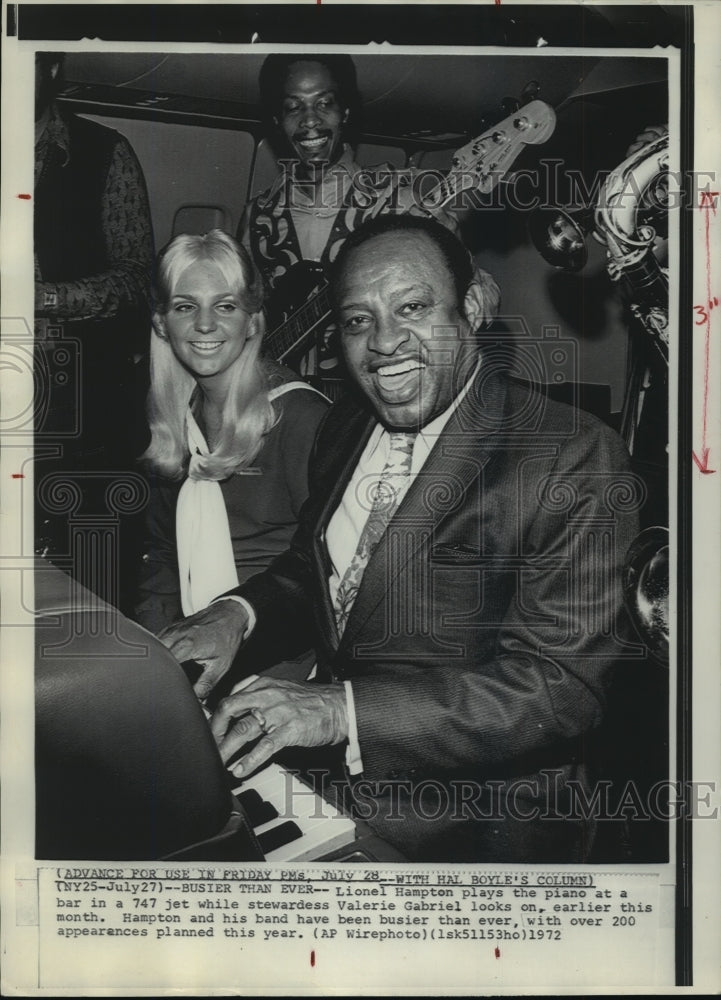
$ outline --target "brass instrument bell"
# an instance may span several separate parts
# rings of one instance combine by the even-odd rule
[[[669,665],[669,534],[667,528],[657,526],[644,529],[636,538],[629,549],[623,569],[623,590],[624,600],[637,632],[655,659],[664,665]]]
[[[576,217],[559,208],[551,207],[540,207],[532,213],[529,220],[529,234],[534,246],[545,260],[555,267],[572,272],[579,271],[585,266],[588,256],[585,233],[592,220],[587,212],[576,213]]]

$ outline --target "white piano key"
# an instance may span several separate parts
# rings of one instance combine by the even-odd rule
[[[255,830],[256,835],[261,835],[287,821],[296,822],[303,836],[266,854],[266,861],[315,860],[336,849],[352,842],[355,838],[355,824],[292,774],[276,764],[271,765],[245,779],[236,791],[240,792],[253,789],[266,801],[270,802],[278,813],[278,818],[263,824]]]

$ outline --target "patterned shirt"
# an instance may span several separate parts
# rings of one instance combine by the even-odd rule
[[[287,168],[281,169],[273,184],[247,206],[238,229],[238,238],[248,249],[271,286],[297,259],[326,263],[333,259],[345,238],[366,219],[382,211],[397,214],[416,209],[413,183],[424,173],[414,168],[398,169],[386,163],[364,168],[354,161],[352,150],[347,144],[337,162],[324,169],[320,183],[305,183],[293,174],[292,160]],[[434,216],[453,232],[458,232],[458,221],[452,213],[443,209],[436,209]],[[261,226],[252,227],[254,205],[262,218]],[[284,220],[287,214],[292,221],[292,235]],[[271,265],[265,257],[273,258]],[[297,250],[293,245],[297,239]]]
[[[106,270],[70,281],[56,282],[43,282],[36,254],[35,271],[35,309],[37,314],[69,319],[97,319],[113,317],[125,306],[140,305],[148,301],[150,275],[154,256],[151,218],[144,178],[137,157],[126,139],[119,134],[109,167],[101,200],[101,223],[109,265]],[[48,123],[35,145],[35,186],[51,161],[55,146],[65,155],[61,167],[69,164],[72,153],[67,125],[57,107],[52,105]]]

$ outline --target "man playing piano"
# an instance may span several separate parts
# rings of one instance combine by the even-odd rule
[[[336,261],[332,285],[343,351],[358,393],[332,406],[320,429],[310,473],[310,494],[290,548],[263,573],[198,615],[170,627],[161,638],[180,661],[195,659],[205,667],[195,691],[204,698],[226,672],[249,635],[291,657],[301,652],[309,618],[314,622],[317,663],[311,680],[298,682],[260,677],[220,702],[211,725],[222,755],[236,774],[249,774],[286,747],[324,747],[329,770],[344,756],[345,791],[374,830],[413,860],[501,862],[584,862],[593,842],[594,818],[574,814],[573,802],[590,795],[589,746],[603,715],[604,697],[616,659],[622,654],[620,568],[637,526],[633,483],[621,439],[596,420],[506,379],[481,348],[482,297],[466,250],[449,231],[431,219],[386,216],[372,221],[348,238]]]

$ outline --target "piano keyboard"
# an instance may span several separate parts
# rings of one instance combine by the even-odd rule
[[[331,852],[354,842],[356,834],[354,822],[312,790],[292,774],[276,764],[272,764],[241,781],[231,776],[233,794],[245,810],[267,860],[272,861],[286,861],[317,860]]]

